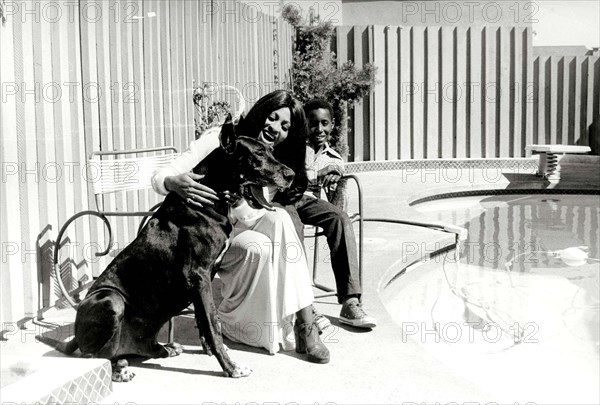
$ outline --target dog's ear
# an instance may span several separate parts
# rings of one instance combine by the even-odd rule
[[[237,129],[244,128],[245,120],[245,116],[244,114],[240,114],[240,115],[236,120],[234,124],[237,132]]]
[[[220,142],[221,147],[226,153],[231,154],[234,152],[236,143],[236,137],[235,128],[236,124],[233,122],[231,114],[229,114],[223,125],[219,136]]]

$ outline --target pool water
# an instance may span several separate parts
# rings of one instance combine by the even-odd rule
[[[458,250],[435,258],[419,267],[410,269],[390,285],[382,296],[389,313],[403,327],[404,339],[413,339],[423,345],[435,356],[453,367],[458,373],[488,389],[494,401],[546,401],[554,403],[600,403],[600,313],[599,284],[600,265],[598,258],[600,200],[597,195],[504,195],[455,198],[434,201],[413,206],[418,210],[445,222],[450,222],[468,228],[469,238]]]
[[[554,261],[552,255],[535,253],[542,252],[555,251],[571,247],[585,246],[589,249],[588,256],[594,258],[599,258],[599,237],[600,195],[578,195],[542,194],[540,195],[500,195],[484,197],[469,197],[438,200],[414,206],[419,211],[434,214],[438,220],[451,223],[465,227],[469,232],[469,239],[463,248],[461,254],[462,262],[493,269],[503,269],[508,261],[518,256],[514,261],[512,271],[527,271],[540,265],[550,265]]]

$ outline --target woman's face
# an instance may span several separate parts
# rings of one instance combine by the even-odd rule
[[[285,140],[291,127],[291,113],[289,107],[283,107],[279,109],[272,111],[266,119],[262,129],[259,134],[258,139],[263,142],[269,145],[276,146]]]

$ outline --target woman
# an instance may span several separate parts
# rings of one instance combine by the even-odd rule
[[[285,350],[293,348],[290,338],[294,313],[297,318],[293,327],[297,352],[307,353],[309,362],[328,363],[329,351],[320,340],[317,330],[314,326],[311,306],[313,299],[312,289],[303,248],[290,217],[283,209],[277,208],[273,211],[251,208],[246,201],[230,194],[227,198],[232,205],[230,215],[234,227],[231,237],[231,243],[222,260],[218,274],[223,283],[223,300],[218,309],[223,332],[230,340],[265,348],[271,353],[278,352],[280,342]],[[307,186],[304,154],[297,151],[305,150],[306,136],[306,122],[302,106],[289,92],[279,90],[260,98],[236,128],[238,134],[254,137],[274,147],[274,156],[296,172],[295,180],[287,191],[279,192],[275,189],[268,189],[267,199],[285,204],[292,203],[301,197]],[[152,180],[153,188],[162,195],[173,191],[198,209],[219,199],[213,190],[197,182],[202,177],[189,172],[219,145],[219,129],[211,129],[190,144],[190,148],[167,167],[156,172]]]

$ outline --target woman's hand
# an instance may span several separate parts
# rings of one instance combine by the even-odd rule
[[[201,208],[205,205],[214,205],[214,202],[220,200],[216,192],[211,188],[204,185],[199,182],[205,177],[191,172],[189,173],[185,173],[175,176],[169,176],[165,177],[164,183],[167,190],[177,193],[181,197],[191,206],[197,208]]]

